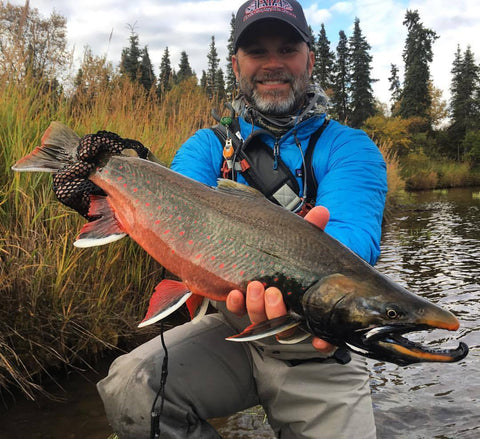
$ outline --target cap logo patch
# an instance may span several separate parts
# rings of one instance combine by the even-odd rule
[[[259,13],[274,12],[279,12],[284,13],[296,18],[296,16],[293,12],[293,8],[289,2],[285,0],[253,0],[245,10],[245,14],[243,18],[243,22],[247,20],[253,16]]]

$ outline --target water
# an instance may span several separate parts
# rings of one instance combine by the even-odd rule
[[[428,344],[455,347],[461,339],[470,346],[470,354],[458,364],[420,364],[404,367],[370,360],[372,397],[379,439],[401,438],[424,439],[480,439],[480,318],[480,286],[479,282],[480,266],[480,189],[457,189],[453,190],[416,193],[411,196],[411,201],[394,214],[384,231],[382,243],[382,255],[377,268],[409,289],[453,311],[461,321],[461,329],[453,334],[439,331],[419,335],[418,340]],[[59,394],[65,401],[58,403],[42,399],[34,403],[19,399],[9,410],[0,408],[0,439],[107,439],[111,433],[103,413],[103,408],[93,384],[106,373],[107,362],[98,366],[98,373],[79,374],[73,373],[61,383],[67,391]],[[225,419],[216,419],[214,424],[225,439],[271,439],[273,435],[261,409],[255,408]]]

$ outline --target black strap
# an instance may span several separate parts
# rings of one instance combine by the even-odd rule
[[[305,155],[305,159],[306,177],[305,175],[307,186],[307,193],[304,195],[306,199],[307,203],[311,204],[312,206],[315,205],[316,197],[318,188],[318,184],[313,167],[313,154],[316,145],[321,136],[329,122],[329,119],[325,118],[324,123],[314,132],[310,138]]]
[[[244,143],[236,137],[234,133],[240,129],[239,125],[238,118],[233,118],[231,123],[228,128],[220,123],[211,128],[223,146],[227,138],[227,130],[231,132],[229,134],[232,139],[235,152],[236,161],[247,160],[250,166],[247,171],[243,171],[242,174],[250,185],[261,191],[266,197],[276,202],[271,196],[281,185],[287,183],[298,195],[299,189],[295,176],[291,171],[278,156],[280,175],[278,170],[274,173],[271,172],[274,158],[272,149],[259,139],[259,135],[265,133],[270,134],[264,130],[258,130],[251,134]],[[306,174],[301,177],[306,179],[307,187],[307,193],[303,195],[312,207],[315,203],[318,184],[315,175],[312,160],[315,147],[329,121],[325,119],[324,123],[311,135],[305,155],[305,166]],[[235,179],[235,171],[233,171],[233,178]]]

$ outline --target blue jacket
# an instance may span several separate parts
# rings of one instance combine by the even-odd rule
[[[376,262],[380,254],[381,225],[387,187],[385,162],[377,147],[363,131],[350,128],[332,120],[325,129],[314,150],[312,163],[318,186],[316,205],[326,206],[330,213],[330,219],[325,230],[372,265]],[[223,146],[211,129],[203,129],[198,131],[183,144],[174,157],[171,167],[175,171],[211,186],[216,186],[223,162]],[[295,142],[292,129],[279,139],[280,157],[292,171],[302,168],[302,157]],[[325,116],[316,116],[304,121],[296,126],[296,135],[305,154],[310,136],[324,123]],[[255,128],[240,117],[241,134],[245,140]],[[261,139],[273,148],[275,137],[266,135]],[[247,184],[241,174],[237,181]],[[298,184],[302,187],[300,178]]]

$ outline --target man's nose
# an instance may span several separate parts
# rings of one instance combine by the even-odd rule
[[[279,68],[283,66],[283,62],[281,58],[277,53],[272,52],[267,54],[263,68],[268,69],[274,70]]]

